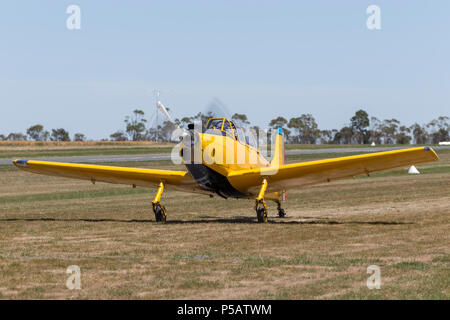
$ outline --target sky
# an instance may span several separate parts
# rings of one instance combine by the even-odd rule
[[[120,1],[52,0],[28,1],[5,1],[0,8],[0,134],[23,132],[32,125],[39,123],[47,129],[64,127],[72,134],[82,132],[90,139],[108,138],[111,133],[124,128],[123,118],[135,109],[143,109],[149,118],[155,111],[155,90],[161,91],[160,98],[175,119],[201,112],[215,98],[220,99],[231,113],[245,113],[253,124],[266,128],[270,120],[280,115],[289,118],[311,112],[321,129],[340,128],[348,123],[352,115],[361,108],[380,119],[396,118],[406,124],[425,123],[441,115],[450,116],[450,1],[380,1],[376,0],[310,1],[225,0],[183,1]],[[81,30],[69,30],[65,24],[69,16],[66,12],[68,5],[78,5],[81,11]],[[369,4],[380,7],[381,30],[368,30],[366,23],[370,15],[365,12]]]

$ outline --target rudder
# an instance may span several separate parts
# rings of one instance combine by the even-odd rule
[[[284,145],[283,132],[281,127],[279,127],[276,136],[275,141],[274,154],[271,162],[271,166],[279,166],[284,164]]]

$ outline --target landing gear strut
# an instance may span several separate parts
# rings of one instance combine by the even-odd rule
[[[286,215],[285,211],[282,207],[281,209],[281,202],[278,200],[274,201],[277,203],[278,216],[281,218],[284,218]]]
[[[264,195],[267,188],[267,181],[268,180],[264,179],[258,196],[256,199],[255,204],[255,208],[257,215],[257,219],[259,223],[267,222],[267,208],[266,204],[264,200]]]
[[[164,190],[164,184],[162,181],[159,185],[157,193],[153,201],[152,200],[152,205],[155,216],[156,222],[165,222],[166,220],[166,211],[164,206],[160,204],[161,197]]]

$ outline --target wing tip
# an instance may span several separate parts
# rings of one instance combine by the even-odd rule
[[[13,160],[13,164],[17,167],[27,167],[28,165],[28,160],[27,160],[15,159],[17,160]]]
[[[425,152],[431,152],[431,154],[434,160],[435,161],[439,160],[439,158],[437,154],[434,150],[434,149],[428,146],[423,147],[423,149]]]

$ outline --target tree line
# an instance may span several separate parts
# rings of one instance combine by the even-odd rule
[[[298,117],[287,119],[281,116],[271,120],[268,124],[269,129],[266,133],[270,134],[270,130],[276,130],[281,127],[284,134],[286,143],[315,144],[367,144],[371,143],[380,144],[436,144],[442,141],[450,140],[449,134],[450,130],[450,118],[446,116],[441,116],[425,124],[414,123],[410,126],[403,125],[399,120],[395,119],[380,120],[375,117],[369,117],[368,113],[362,109],[355,112],[348,124],[340,129],[320,129],[313,115],[309,114],[303,114]],[[118,131],[109,136],[112,140],[121,141],[131,140],[170,141],[172,132],[179,126],[186,129],[189,123],[200,122],[205,124],[208,119],[216,115],[209,113],[204,114],[200,112],[193,116],[176,119],[172,122],[166,121],[154,128],[147,128],[143,110],[134,110],[133,115],[125,118],[125,131]],[[245,114],[236,113],[230,118],[237,126],[251,129],[255,132],[263,132],[263,128],[252,126]]]
[[[340,129],[320,129],[315,118],[312,114],[304,114],[289,119],[279,116],[268,123],[269,130],[264,131],[259,126],[252,126],[245,114],[235,113],[230,119],[239,127],[244,127],[258,133],[264,132],[270,135],[271,130],[276,130],[281,127],[284,134],[286,143],[313,144],[367,144],[371,143],[382,144],[436,144],[442,141],[450,140],[449,134],[450,130],[450,118],[446,116],[441,116],[425,124],[414,123],[410,126],[403,125],[399,120],[395,119],[380,120],[374,116],[370,117],[367,112],[361,109],[355,112],[348,124]],[[124,120],[124,129],[112,133],[107,140],[116,141],[152,141],[169,142],[172,138],[172,133],[177,127],[186,128],[189,123],[200,122],[205,124],[208,119],[215,116],[212,112],[204,113],[200,112],[193,116],[174,119],[174,122],[165,121],[155,126],[148,126],[144,111],[135,109],[130,116],[126,116]],[[0,140],[71,141],[68,130],[61,128],[46,131],[42,125],[38,124],[27,129],[26,134],[18,133],[11,133],[7,136],[0,134]],[[86,141],[85,135],[77,132],[73,137],[73,141]]]
[[[440,142],[449,140],[450,120],[448,116],[441,116],[425,124],[421,124],[415,123],[410,126],[403,125],[398,119],[390,119],[380,120],[375,117],[369,117],[368,113],[362,109],[355,112],[354,116],[350,119],[349,123],[340,129],[323,130],[319,129],[315,118],[310,114],[302,114],[301,116],[292,118],[288,120],[282,117],[279,117],[270,121],[269,127],[273,128],[282,127],[286,137],[286,142],[290,143],[313,144],[366,144],[370,143],[381,144],[408,144],[412,143],[419,144],[436,144]]]
[[[29,140],[34,141],[72,141],[70,137],[69,132],[62,128],[54,129],[51,130],[51,133],[44,129],[43,125],[37,124],[30,127],[26,130],[26,134],[19,132],[14,132],[7,135],[0,134],[0,141],[4,140],[13,141],[25,141]],[[81,133],[75,133],[73,137],[73,141],[86,141],[85,135]]]

